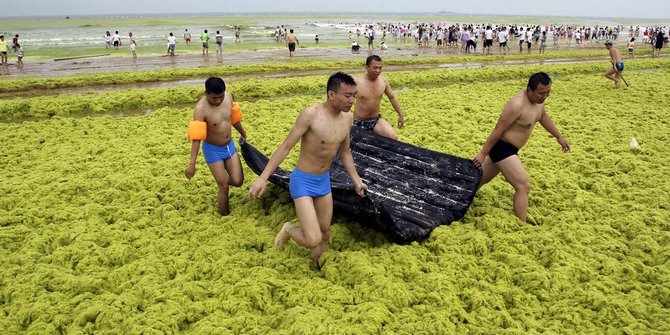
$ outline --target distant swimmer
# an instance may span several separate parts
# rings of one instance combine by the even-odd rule
[[[481,150],[473,159],[474,166],[483,167],[483,175],[479,185],[479,189],[501,172],[505,178],[515,189],[513,200],[515,214],[521,221],[526,222],[528,218],[528,200],[531,184],[527,173],[518,155],[518,151],[526,144],[537,122],[541,124],[548,132],[556,138],[564,152],[570,152],[570,146],[568,142],[561,134],[544,108],[544,103],[551,91],[551,79],[546,73],[540,72],[532,75],[529,79],[527,88],[513,96],[504,107],[495,127],[487,139]]]
[[[397,124],[399,128],[403,128],[405,120],[403,112],[401,107],[395,96],[387,79],[381,75],[382,69],[382,61],[380,57],[376,55],[371,55],[366,60],[366,74],[357,78],[357,99],[354,112],[354,126],[397,140],[398,136],[393,129],[390,123],[381,118],[380,109],[381,100],[385,94],[387,96],[398,116]]]

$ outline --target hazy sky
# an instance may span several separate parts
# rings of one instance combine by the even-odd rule
[[[460,13],[482,14],[531,15],[641,18],[670,18],[670,0],[520,0],[465,0],[461,1],[431,0],[416,1],[400,0],[373,1],[367,0],[258,0],[238,1],[222,0],[0,0],[0,17],[6,18],[10,17],[48,15],[70,16],[92,14],[128,14],[151,13],[161,14],[198,13],[277,12],[340,12],[363,13],[375,12],[412,13],[432,13],[442,11],[448,11]]]

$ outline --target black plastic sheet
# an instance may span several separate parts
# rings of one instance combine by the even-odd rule
[[[470,160],[434,151],[386,138],[367,131],[352,127],[351,132],[351,151],[358,173],[369,188],[365,198],[358,197],[353,185],[340,160],[336,158],[330,169],[332,193],[335,213],[344,216],[380,231],[387,235],[389,239],[397,243],[409,243],[427,238],[436,227],[448,224],[463,217],[474,198],[482,173]],[[269,158],[241,139],[240,144],[243,158],[249,167],[257,174],[261,174]],[[278,168],[270,177],[269,181],[288,190],[290,172]]]

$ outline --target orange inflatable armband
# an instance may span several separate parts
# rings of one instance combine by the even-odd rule
[[[242,121],[243,117],[239,103],[235,102],[233,102],[231,113],[231,125],[233,125],[241,121]]]
[[[206,138],[207,130],[207,126],[206,122],[200,121],[191,121],[189,122],[188,131],[188,136],[189,140],[193,141],[196,140],[202,140]]]

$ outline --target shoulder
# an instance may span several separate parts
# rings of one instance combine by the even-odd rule
[[[506,105],[506,108],[514,112],[520,112],[522,109],[527,103],[527,99],[525,95],[525,91],[521,91],[515,95],[510,99]]]

